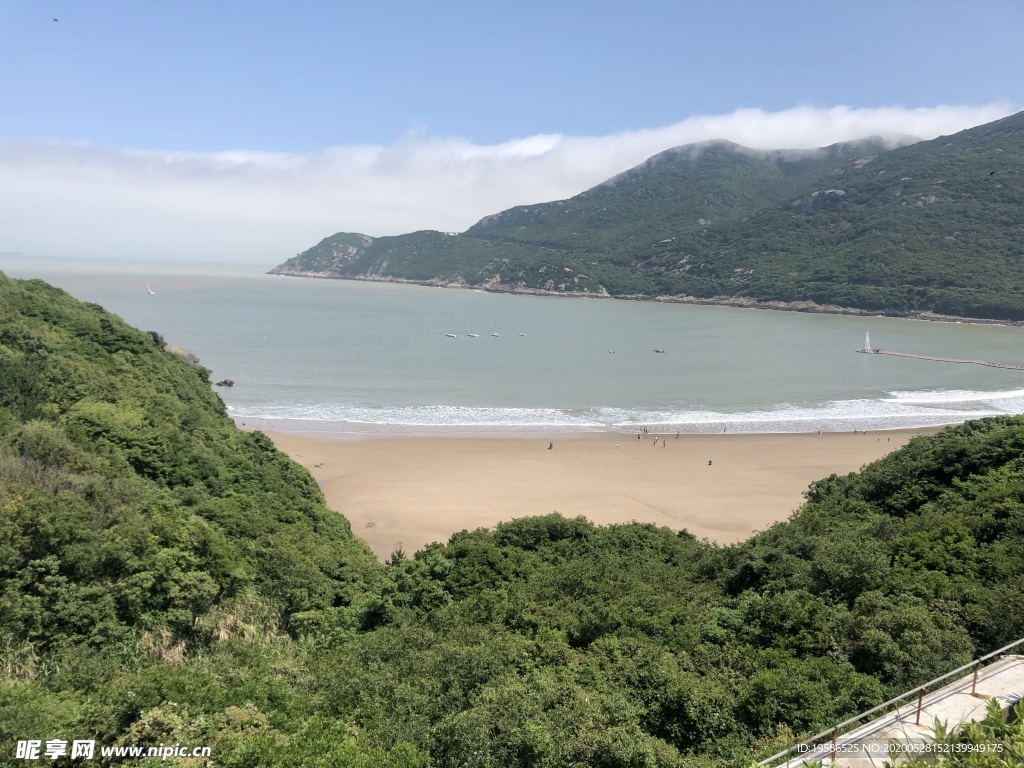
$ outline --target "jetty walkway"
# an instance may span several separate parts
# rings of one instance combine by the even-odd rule
[[[969,359],[964,359],[948,358],[891,351],[882,349],[873,348],[864,348],[855,351],[866,354],[885,355],[916,359],[940,362],[962,364],[973,364],[988,367],[1015,370],[1024,370],[1024,365],[1001,363]]]

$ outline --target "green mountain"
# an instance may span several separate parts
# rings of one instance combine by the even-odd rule
[[[985,319],[1024,321],[1024,112],[954,135],[888,150],[878,141],[841,144],[814,151],[755,151],[722,141],[691,145],[661,153],[633,169],[568,200],[517,207],[486,217],[460,235],[424,231],[387,238],[340,232],[270,271],[275,274],[364,279],[397,279],[431,284],[471,286],[490,290],[631,297],[662,297],[755,305],[784,302],[798,309],[844,309],[896,315],[931,313]]]
[[[98,765],[215,765],[224,768],[445,768],[601,766],[662,768],[742,766],[1024,635],[1024,417],[976,421],[923,438],[852,475],[821,479],[792,518],[736,546],[716,547],[683,532],[639,524],[600,526],[555,515],[511,521],[380,563],[353,537],[345,518],[325,508],[315,481],[260,434],[237,431],[202,368],[166,351],[159,334],[135,330],[97,305],[84,304],[38,281],[13,281],[0,274],[0,765],[15,765],[18,740],[96,740]],[[103,758],[98,747],[209,746],[211,759]],[[1019,726],[998,736],[1013,766],[1024,736]]]

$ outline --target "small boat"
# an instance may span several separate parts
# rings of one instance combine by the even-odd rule
[[[527,335],[524,333],[520,332],[518,335],[521,337],[525,337]]]
[[[654,349],[654,352],[664,354],[665,352],[665,350],[661,349]]]
[[[479,337],[479,334],[470,332],[472,333],[470,333],[467,334],[468,337],[475,338]]]
[[[449,338],[456,338],[456,334],[454,333],[449,332],[444,335]]]
[[[147,281],[146,283],[146,288],[149,295],[155,295],[155,293],[150,287]]]

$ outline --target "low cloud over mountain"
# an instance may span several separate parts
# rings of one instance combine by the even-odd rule
[[[599,136],[536,135],[485,146],[460,137],[433,137],[419,130],[391,145],[339,146],[312,153],[145,151],[85,144],[0,142],[0,250],[54,256],[236,261],[273,264],[330,231],[356,231],[381,236],[421,229],[462,231],[483,216],[514,205],[560,199],[579,193],[669,147],[720,138],[753,148],[811,148],[876,135],[898,144],[912,137],[930,139],[1002,117],[1015,111],[1010,103],[919,108],[798,107],[778,112],[744,108],[727,115],[694,116],[670,126]]]

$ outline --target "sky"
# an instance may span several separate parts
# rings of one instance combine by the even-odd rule
[[[514,3],[284,0],[139,2],[135,0],[0,0],[0,269],[4,252],[51,257],[278,263],[337,231],[355,231],[380,237],[425,228],[460,232],[485,215],[508,207],[570,197],[674,145],[719,138],[761,148],[807,148],[874,135],[935,138],[1024,109],[1024,3],[1017,0],[805,2],[564,1]]]

